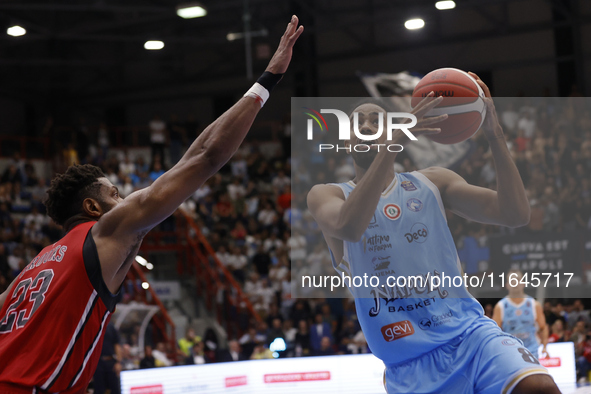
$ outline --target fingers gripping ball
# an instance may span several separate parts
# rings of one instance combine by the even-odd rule
[[[485,94],[474,78],[464,71],[453,68],[440,68],[425,75],[415,88],[412,95],[411,104],[413,108],[432,91],[438,96],[444,97],[440,104],[428,112],[426,116],[437,116],[447,113],[450,117],[429,127],[441,128],[440,134],[426,136],[434,141],[443,144],[454,144],[466,140],[476,133],[481,126],[486,116],[486,106],[484,100]]]

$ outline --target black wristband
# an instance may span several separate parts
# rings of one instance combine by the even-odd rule
[[[270,92],[271,92],[274,86],[282,79],[283,75],[284,74],[274,74],[270,72],[266,71],[258,78],[257,82]]]

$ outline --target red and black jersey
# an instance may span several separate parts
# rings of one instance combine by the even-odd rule
[[[83,393],[95,371],[100,356],[105,330],[119,297],[110,294],[103,279],[96,246],[90,230],[96,221],[79,224],[58,242],[43,249],[16,278],[0,312],[0,393]]]

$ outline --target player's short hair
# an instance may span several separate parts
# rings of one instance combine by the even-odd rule
[[[53,219],[55,223],[63,226],[71,218],[82,211],[82,202],[87,198],[93,198],[100,201],[100,184],[97,183],[98,179],[105,176],[100,168],[89,164],[83,165],[74,165],[69,167],[65,173],[57,175],[51,182],[44,204],[46,207],[48,216]]]

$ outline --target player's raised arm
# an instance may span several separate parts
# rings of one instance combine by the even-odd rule
[[[426,176],[439,188],[445,207],[462,217],[478,222],[513,227],[519,227],[528,224],[530,219],[530,207],[521,177],[507,147],[502,128],[498,120],[494,104],[489,89],[475,73],[469,73],[474,77],[485,93],[486,97],[487,113],[482,128],[490,146],[496,170],[497,180],[497,191],[468,184],[461,176],[449,170],[441,168],[431,168],[421,171]]]
[[[245,137],[259,111],[269,95],[269,91],[281,78],[282,74],[286,72],[291,59],[293,46],[303,31],[303,26],[298,27],[298,18],[293,16],[265,72],[254,86],[233,106],[210,125],[204,131],[192,144],[179,162],[150,186],[132,194],[105,214],[100,216],[100,221],[93,228],[92,233],[97,245],[105,282],[109,285],[110,281],[117,273],[128,256],[139,247],[139,242],[145,233],[169,216],[211,176],[221,168],[235,153]],[[109,287],[117,288],[118,284]]]
[[[358,181],[355,189],[351,192],[346,200],[339,186],[321,184],[313,187],[308,194],[307,200],[310,211],[325,235],[351,242],[357,242],[367,228],[373,216],[383,190],[392,179],[394,175],[393,165],[397,154],[386,150],[380,150],[371,164]],[[428,118],[423,118],[426,113],[442,101],[442,97],[435,98],[432,92],[416,106],[412,113],[417,117],[417,125],[410,130],[415,136],[438,133],[440,129],[424,127],[445,119],[447,115]],[[394,132],[392,143],[404,145],[409,140],[402,131]],[[358,127],[362,131],[367,127],[374,134],[373,125],[364,123]],[[365,122],[369,122],[370,117],[364,116]]]

